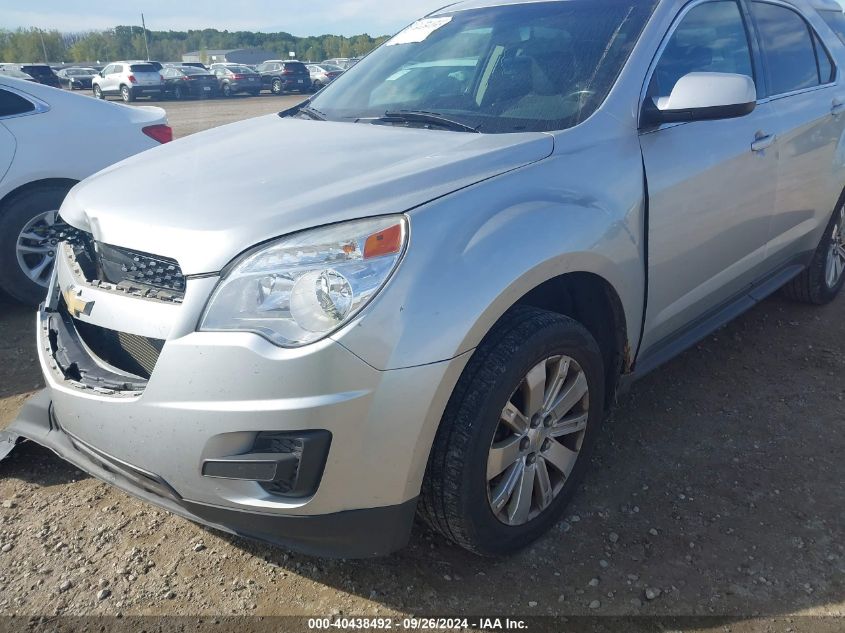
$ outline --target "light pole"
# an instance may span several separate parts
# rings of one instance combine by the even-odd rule
[[[146,52],[146,57],[149,62],[150,56],[147,37],[145,22],[143,13],[141,13],[143,32],[145,46]]]

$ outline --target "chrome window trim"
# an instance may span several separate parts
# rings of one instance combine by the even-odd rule
[[[30,94],[15,88],[5,83],[0,83],[0,89],[6,90],[24,99],[33,104],[34,109],[26,112],[8,115],[0,115],[0,121],[8,120],[28,116],[46,113],[51,109],[50,105],[38,98]]]

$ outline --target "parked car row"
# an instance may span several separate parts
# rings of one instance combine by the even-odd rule
[[[148,60],[130,60],[113,62],[103,67],[90,66],[64,67],[56,71],[47,64],[0,63],[0,73],[10,76],[70,90],[91,90],[94,96],[101,99],[111,96],[118,96],[127,103],[141,97],[182,99],[188,97],[204,98],[220,96],[229,97],[238,94],[249,94],[256,96],[263,90],[278,95],[290,92],[308,93],[318,91],[338,77],[357,60],[339,58],[320,63],[306,63],[295,60],[268,60],[254,67],[245,64],[227,63],[216,63],[208,67],[199,62],[178,62],[164,63]]]

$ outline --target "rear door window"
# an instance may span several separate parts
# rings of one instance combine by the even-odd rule
[[[782,6],[763,2],[752,2],[751,7],[759,32],[769,80],[769,90],[771,95],[778,95],[813,87],[825,82],[821,81],[814,45],[809,25],[797,12]]]
[[[0,117],[8,117],[27,113],[35,110],[35,105],[28,100],[8,90],[0,89]]]

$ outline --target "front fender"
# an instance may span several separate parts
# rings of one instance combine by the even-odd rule
[[[558,155],[467,188],[410,212],[410,239],[406,256],[393,279],[375,302],[334,338],[375,368],[385,370],[416,366],[450,359],[475,348],[500,317],[526,293],[551,278],[571,272],[590,272],[603,278],[616,290],[624,309],[630,342],[639,340],[643,308],[645,282],[643,226],[644,218],[643,176],[638,144],[633,136],[631,148],[620,148],[620,142],[613,143],[611,155],[601,142],[580,152],[577,161],[566,155]],[[611,169],[596,170],[595,165],[605,165]]]

